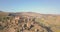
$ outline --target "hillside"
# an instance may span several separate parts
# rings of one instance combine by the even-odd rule
[[[0,32],[60,32],[60,15],[56,15],[48,14],[43,14],[31,12],[24,12],[12,13],[4,12],[0,12]]]

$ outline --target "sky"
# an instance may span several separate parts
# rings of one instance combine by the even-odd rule
[[[60,14],[60,0],[0,0],[0,11],[11,12],[34,12],[46,14]]]

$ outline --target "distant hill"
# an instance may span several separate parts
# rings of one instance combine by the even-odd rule
[[[4,12],[2,11],[0,11],[0,12]]]
[[[0,16],[8,16],[9,13],[7,12],[0,11]]]

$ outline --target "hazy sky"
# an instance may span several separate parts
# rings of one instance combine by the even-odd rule
[[[35,12],[49,14],[47,13],[52,14],[60,14],[60,0],[0,0],[0,10],[10,12]]]

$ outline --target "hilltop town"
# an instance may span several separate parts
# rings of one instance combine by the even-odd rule
[[[60,29],[60,15],[56,15],[46,14],[42,14],[30,12],[26,12],[14,13],[1,12],[0,13],[0,32],[59,32],[60,31],[59,27]]]

